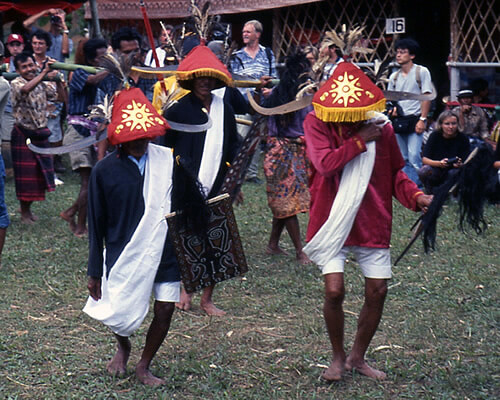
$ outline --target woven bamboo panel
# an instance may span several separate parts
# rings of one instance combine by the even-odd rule
[[[451,49],[451,53],[452,61],[475,62],[500,62],[500,14],[498,11],[500,8],[500,0],[450,0]]]
[[[385,20],[394,16],[397,2],[393,0],[373,0],[369,1],[349,0],[325,0],[321,2],[280,9],[275,12],[275,42],[273,48],[278,59],[282,58],[292,46],[316,44],[325,31],[332,30],[339,31],[344,23],[348,28],[356,25],[365,26],[365,36],[370,42],[369,47],[376,49],[374,53],[357,57],[354,61],[363,62],[370,62],[376,59],[383,60],[390,55],[393,44],[393,35],[385,35]]]

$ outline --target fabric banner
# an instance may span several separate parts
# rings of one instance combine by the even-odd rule
[[[169,236],[172,240],[180,269],[182,279],[186,292],[192,293],[225,280],[245,274],[248,270],[247,264],[234,215],[230,196],[226,194],[209,200],[210,217],[206,237],[201,237],[188,230],[184,224],[180,223],[179,214],[173,213],[167,216],[167,220],[169,228]]]

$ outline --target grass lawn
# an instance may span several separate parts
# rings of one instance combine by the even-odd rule
[[[448,204],[439,222],[437,251],[426,256],[419,241],[394,269],[383,318],[367,355],[370,362],[389,373],[387,381],[377,382],[356,374],[347,374],[341,383],[328,385],[318,378],[329,363],[331,352],[322,315],[322,279],[316,266],[298,266],[292,256],[266,256],[264,252],[271,226],[271,216],[266,202],[264,185],[244,185],[246,204],[235,211],[250,270],[246,277],[218,285],[214,301],[229,313],[225,318],[210,318],[199,311],[199,295],[195,296],[193,311],[174,313],[170,334],[153,362],[152,372],[168,380],[164,387],[150,388],[139,384],[132,371],[138,360],[151,314],[132,338],[133,350],[127,376],[121,380],[105,374],[105,366],[114,351],[114,339],[107,329],[81,312],[87,296],[86,281],[87,241],[73,236],[58,213],[70,206],[78,191],[77,175],[68,172],[60,176],[66,183],[49,194],[45,202],[34,204],[33,210],[41,219],[33,226],[21,226],[13,179],[6,183],[6,198],[12,221],[3,253],[0,280],[0,398],[9,399],[391,399],[491,399],[499,396],[499,285],[497,277],[499,261],[500,207],[488,206],[485,212],[489,227],[485,234],[461,233],[457,228],[455,203]],[[346,347],[351,345],[358,315],[363,299],[362,280],[354,262],[349,261],[346,272]],[[408,240],[410,227],[417,215],[395,204],[392,258],[397,256]],[[291,242],[286,234],[282,240],[284,248],[293,253]],[[307,214],[300,217],[303,237],[307,221]]]

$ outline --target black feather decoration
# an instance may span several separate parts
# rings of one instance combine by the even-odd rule
[[[177,156],[174,168],[172,198],[172,211],[178,213],[181,225],[185,225],[188,230],[192,230],[198,236],[203,237],[207,234],[210,215],[209,208],[206,203],[207,199],[204,193],[203,187],[196,177],[192,172],[192,168],[190,168],[184,160]]]
[[[484,217],[484,205],[488,199],[493,198],[495,191],[497,179],[497,171],[493,168],[494,158],[494,153],[490,146],[485,143],[481,143],[477,148],[477,155],[472,159],[462,169],[457,181],[460,219],[459,225],[461,230],[464,231],[464,222],[472,227],[477,234],[481,234],[487,227]]]
[[[422,218],[423,232],[423,243],[425,252],[435,249],[436,231],[437,220],[441,214],[442,208],[451,193],[456,194],[459,207],[459,228],[464,232],[466,224],[471,226],[477,234],[481,234],[488,227],[484,218],[484,206],[486,202],[494,197],[496,184],[496,171],[493,167],[494,158],[492,150],[488,144],[484,143],[478,146],[469,156],[462,167],[454,174],[450,174],[447,180],[440,186],[433,191],[434,197],[427,211]]]

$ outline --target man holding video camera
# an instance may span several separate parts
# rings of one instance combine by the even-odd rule
[[[73,47],[72,40],[68,37],[69,31],[65,22],[66,13],[61,9],[50,8],[30,17],[23,22],[23,25],[26,29],[33,30],[33,26],[38,19],[49,14],[50,18],[50,28],[48,32],[50,35],[52,40],[52,44],[50,48],[47,52],[47,56],[61,62],[65,62],[65,58],[69,57]]]

